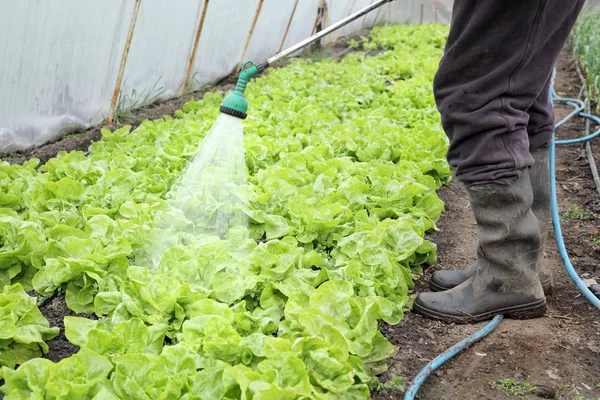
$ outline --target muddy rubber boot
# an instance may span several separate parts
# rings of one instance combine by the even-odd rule
[[[531,153],[535,160],[535,164],[530,169],[530,176],[533,193],[533,201],[532,210],[538,220],[540,228],[541,244],[536,270],[546,295],[550,295],[553,290],[553,279],[551,270],[545,259],[544,249],[552,222],[551,211],[551,194],[549,164],[549,149],[539,149]]]
[[[530,177],[533,194],[533,201],[532,210],[539,222],[541,238],[541,249],[537,265],[537,273],[544,289],[544,293],[549,296],[552,292],[553,286],[551,271],[546,262],[545,262],[543,249],[546,242],[551,224],[551,211],[549,161],[549,153],[548,149],[540,149],[531,153],[535,160],[535,164],[530,169]],[[459,285],[474,275],[477,268],[477,261],[468,268],[459,270],[442,270],[434,272],[430,280],[429,285],[432,291],[441,291],[448,290]]]
[[[532,210],[533,196],[529,170],[524,170],[518,180],[510,185],[491,184],[475,185],[467,188],[471,205],[478,227],[477,269],[473,275],[460,285],[443,292],[419,293],[414,304],[414,311],[431,318],[454,323],[471,323],[485,320],[501,314],[508,317],[526,319],[544,315],[546,308],[546,302],[542,286],[536,272],[541,240],[539,224]]]

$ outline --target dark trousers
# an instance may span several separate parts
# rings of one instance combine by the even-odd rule
[[[584,4],[584,0],[455,0],[447,45],[434,81],[434,93],[444,129],[450,140],[448,162],[456,168],[457,178],[467,184],[495,183],[510,184],[520,177],[520,171],[534,163],[530,151],[550,146],[554,125],[554,114],[549,99],[549,88],[553,67],[565,43]]]

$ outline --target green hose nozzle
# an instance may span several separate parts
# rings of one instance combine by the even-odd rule
[[[244,95],[248,83],[251,79],[264,71],[268,67],[268,63],[264,62],[258,65],[254,65],[251,61],[243,65],[235,90],[233,92],[226,96],[220,107],[220,111],[225,114],[233,116],[244,120],[247,116],[248,106],[248,101]]]

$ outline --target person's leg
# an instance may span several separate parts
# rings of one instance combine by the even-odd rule
[[[532,209],[534,199],[529,168],[536,162],[529,149],[541,136],[528,135],[529,111],[547,85],[554,64],[583,5],[583,1],[539,0],[533,1],[501,0],[485,2],[474,0],[456,0],[447,47],[434,82],[434,92],[444,128],[450,139],[449,162],[456,167],[457,178],[465,183],[478,227],[477,261],[471,277],[457,287],[444,292],[419,294],[415,302],[415,310],[427,316],[453,322],[473,322],[501,314],[518,317],[532,317],[542,315],[545,309],[545,297],[535,269],[541,245],[540,228]]]
[[[533,201],[531,209],[538,220],[540,231],[541,242],[540,246],[541,248],[536,267],[537,274],[542,285],[545,296],[551,294],[553,290],[553,284],[551,271],[544,258],[543,249],[547,239],[551,224],[550,182],[549,169],[549,148],[540,148],[530,151],[535,161],[534,165],[529,169],[530,175],[531,185],[533,193]],[[464,269],[446,270],[439,270],[434,272],[430,279],[429,284],[432,291],[442,291],[451,289],[459,285],[475,275],[478,268],[478,263],[476,262],[469,267]]]
[[[535,268],[540,246],[540,235],[538,222],[531,210],[533,199],[529,170],[525,169],[513,184],[503,185],[493,183],[470,186],[468,190],[469,199],[477,224],[478,237],[477,258],[477,268],[473,276],[454,288],[443,292],[419,293],[414,303],[414,311],[429,317],[447,322],[464,323],[478,322],[500,314],[515,318],[529,318],[541,316],[545,313],[545,299],[542,286],[536,274]]]
[[[550,102],[550,89],[551,79],[548,79],[541,93],[527,112],[529,116],[527,127],[527,132],[530,144],[530,152],[535,162],[530,169],[531,184],[533,192],[533,199],[532,210],[539,222],[540,228],[542,250],[538,258],[537,273],[546,295],[552,294],[552,274],[544,259],[543,250],[551,224],[550,181],[549,170],[549,148],[554,130],[554,110]],[[475,262],[469,268],[452,270],[441,270],[434,272],[429,282],[430,288],[434,291],[442,291],[451,289],[459,285],[474,275],[478,266]]]
[[[540,246],[541,248],[536,267],[537,274],[542,285],[545,296],[551,294],[553,290],[553,284],[551,271],[544,258],[543,249],[547,239],[551,224],[550,182],[549,169],[549,148],[540,148],[530,151],[535,161],[534,165],[530,169],[530,177],[533,194],[533,202],[531,208],[539,223],[541,242]],[[432,291],[442,291],[451,289],[459,285],[474,276],[479,266],[476,261],[469,267],[464,269],[446,270],[439,270],[434,272],[430,279],[429,285]]]
[[[530,145],[530,152],[532,153],[541,149],[547,149],[550,147],[555,126],[554,120],[555,116],[553,107],[550,100],[550,96],[551,76],[545,84],[541,92],[532,105],[527,111],[528,117],[528,123],[526,127]]]
[[[553,284],[552,273],[544,257],[544,248],[552,222],[551,217],[551,197],[549,163],[549,150],[555,128],[554,115],[554,109],[551,103],[550,96],[551,79],[549,78],[540,95],[533,104],[528,111],[529,121],[527,128],[530,144],[530,151],[535,161],[531,169],[531,180],[534,199],[532,209],[539,222],[541,239],[541,248],[536,267],[537,274],[544,288],[545,294],[551,294]]]
[[[544,90],[551,76],[553,66],[568,36],[584,2],[583,0],[497,0],[493,1],[455,0],[450,32],[444,55],[434,81],[434,93],[444,129],[451,141],[447,159],[456,169],[456,177],[467,184],[492,182],[507,184],[516,181],[521,170],[532,165],[534,161],[529,152],[530,143],[527,128],[530,116],[527,112]]]

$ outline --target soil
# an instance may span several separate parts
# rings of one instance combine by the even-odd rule
[[[546,257],[553,271],[555,279],[554,294],[548,297],[548,309],[546,317],[524,321],[505,319],[493,333],[449,362],[433,374],[419,391],[417,399],[502,399],[514,397],[510,392],[492,388],[490,383],[503,379],[515,384],[529,384],[537,388],[522,397],[527,398],[600,399],[600,333],[600,314],[578,291],[564,271],[552,232],[546,246]],[[600,236],[600,197],[595,190],[589,166],[582,152],[583,145],[559,146],[557,152],[557,174],[559,206],[565,242],[573,264],[582,277],[595,279],[600,282],[600,244],[596,242]],[[381,379],[388,382],[394,375],[404,377],[406,387],[426,364],[446,349],[480,329],[484,324],[470,326],[446,324],[429,320],[415,314],[408,314],[398,326],[383,326],[383,334],[400,349],[389,362],[389,370]],[[431,238],[439,247],[438,265],[429,269],[416,286],[416,291],[427,290],[428,280],[435,269],[450,269],[466,267],[474,260],[476,240],[476,227],[469,205],[466,192],[458,180],[440,190],[439,194],[446,204],[446,210],[439,222],[439,230]],[[556,91],[562,96],[577,97],[581,85],[569,53],[564,51],[557,65]],[[557,138],[562,139],[580,137],[585,125],[582,119],[575,118],[557,130]],[[403,398],[401,392],[390,389],[372,395],[375,400]],[[572,109],[558,105],[556,111],[557,122]],[[595,158],[600,161],[600,153],[596,145]]]
[[[74,354],[79,350],[79,347],[74,345],[69,342],[65,335],[64,324],[64,316],[74,316],[83,317],[91,319],[97,319],[94,315],[78,314],[69,309],[65,301],[64,297],[60,296],[52,299],[39,309],[48,321],[51,327],[59,327],[60,331],[59,335],[48,341],[49,351],[44,357],[54,362],[57,362]]]
[[[537,388],[523,397],[527,398],[600,399],[600,321],[599,314],[577,290],[565,273],[551,233],[546,250],[546,257],[555,275],[555,293],[548,298],[548,311],[546,317],[526,321],[504,320],[492,334],[449,362],[430,377],[419,392],[418,399],[501,399],[513,397],[508,393],[491,387],[489,383],[504,379],[533,385]],[[600,236],[600,200],[594,188],[589,167],[580,146],[565,146],[557,150],[558,193],[566,245],[569,250],[573,264],[582,276],[600,281],[600,244],[595,243]],[[389,371],[380,378],[389,382],[395,376],[403,377],[407,385],[428,362],[447,348],[478,330],[483,324],[467,326],[442,324],[409,313],[398,326],[382,325],[383,334],[400,349],[389,361]],[[416,291],[427,290],[427,282],[434,269],[467,267],[473,260],[476,241],[475,226],[465,190],[455,181],[439,191],[440,196],[446,203],[446,211],[437,225],[441,229],[430,237],[438,246],[438,264],[428,270],[416,286]],[[60,151],[85,150],[101,137],[99,127],[69,135],[58,141],[8,158],[12,163],[21,163],[31,158],[39,158],[43,164]],[[64,337],[64,315],[76,315],[66,307],[63,297],[56,297],[40,309],[52,325],[61,328],[60,336],[48,342],[50,350],[45,357],[56,362],[75,353],[78,349]],[[147,119],[156,119],[172,114],[192,98],[200,99],[204,93],[198,92],[133,112],[122,125],[129,124],[134,128]],[[559,94],[578,96],[580,84],[569,55],[565,51],[558,63],[557,90]],[[558,138],[572,138],[580,135],[584,125],[581,120],[575,119],[559,129]],[[350,52],[363,50],[351,48],[339,41],[325,50],[327,56],[339,59]],[[392,388],[372,393],[375,400],[402,398],[402,393]],[[207,91],[230,90],[235,82],[235,76],[230,76]],[[567,108],[558,105],[556,112],[558,120],[569,112]],[[596,148],[596,159],[600,161],[600,154]]]

